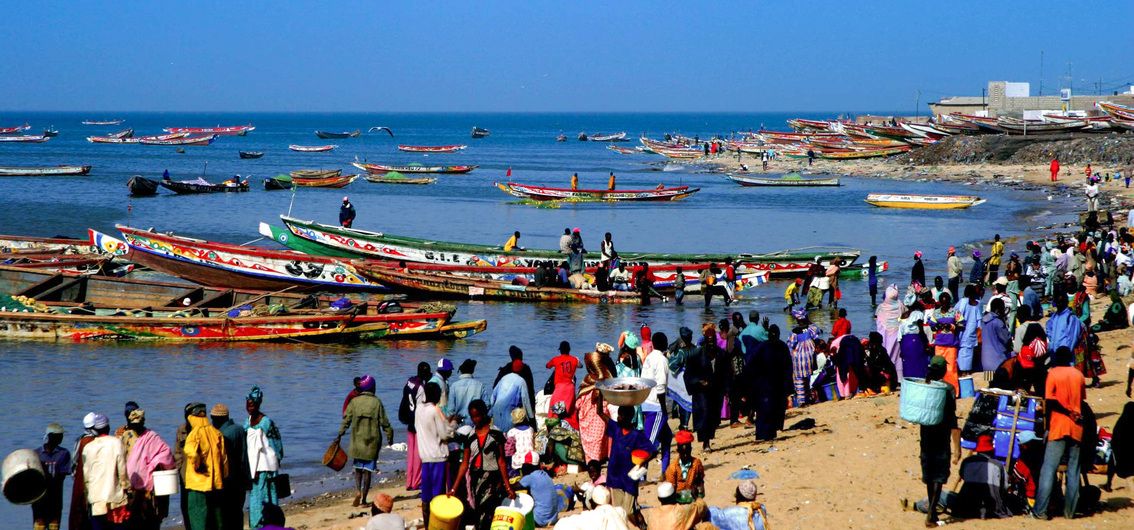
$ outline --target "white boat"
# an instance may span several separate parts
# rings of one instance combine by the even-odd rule
[[[987,201],[975,196],[933,195],[900,194],[868,194],[865,202],[878,207],[909,209],[962,209],[981,204]]]

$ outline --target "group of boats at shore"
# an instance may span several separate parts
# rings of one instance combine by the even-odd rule
[[[281,216],[282,226],[261,222],[260,232],[287,249],[217,242],[118,225],[115,236],[89,229],[88,240],[0,236],[0,296],[0,338],[79,341],[133,340],[138,341],[356,341],[389,338],[461,339],[486,329],[487,321],[453,321],[455,306],[426,300],[476,299],[528,302],[620,304],[640,302],[639,292],[597,289],[592,281],[601,257],[593,253],[582,254],[588,284],[581,288],[544,285],[536,280],[541,271],[564,265],[569,256],[557,250],[505,250],[499,246],[437,241],[348,228]],[[765,253],[677,254],[642,252],[619,252],[622,265],[634,274],[646,268],[655,280],[652,287],[660,293],[673,293],[678,275],[682,275],[685,293],[698,293],[703,270],[723,279],[725,263],[734,265],[737,291],[765,283],[771,278],[803,275],[816,264],[841,263],[845,276],[864,276],[858,249],[814,248]],[[155,280],[157,272],[173,278]],[[888,266],[880,261],[878,273]]]

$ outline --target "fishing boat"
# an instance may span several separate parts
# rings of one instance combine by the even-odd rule
[[[85,120],[80,123],[86,125],[119,125],[124,123],[125,119],[114,119],[110,120]]]
[[[140,175],[134,175],[128,180],[127,185],[130,196],[141,197],[156,195],[159,185],[158,181],[146,178]]]
[[[1083,120],[1075,120],[1055,122],[1050,122],[1030,120],[1024,120],[1005,117],[998,118],[998,126],[1010,134],[1051,134],[1080,131],[1088,127],[1088,123]]]
[[[436,178],[426,177],[420,177],[414,178],[408,177],[396,171],[392,171],[385,174],[366,174],[365,179],[369,182],[387,184],[402,184],[421,185],[430,184],[436,181]]]
[[[290,171],[289,175],[294,178],[321,178],[341,175],[341,169],[302,169],[298,170]]]
[[[130,138],[134,136],[134,129],[130,128],[113,133],[106,136],[113,138]],[[185,133],[178,137],[188,136],[188,133]]]
[[[291,181],[293,185],[301,187],[344,188],[359,178],[359,174],[341,175],[317,177],[299,177],[292,175]]]
[[[586,132],[581,132],[577,135],[577,139],[580,141],[586,141],[588,140],[588,136]]]
[[[607,146],[608,149],[618,153],[626,155],[633,154],[637,154],[640,152],[630,148],[625,148],[617,146],[613,144]]]
[[[162,129],[168,133],[179,133],[183,132],[191,134],[235,135],[243,136],[256,129],[250,125],[242,125],[240,126],[195,127],[174,127]]]
[[[433,153],[451,153],[466,149],[467,145],[452,145],[432,146],[410,145],[398,145],[397,148],[399,151],[410,152]]]
[[[144,140],[151,140],[162,141],[179,139],[188,137],[190,133],[178,133],[161,135],[138,137],[134,137],[132,128],[128,130],[106,136],[91,136],[87,137],[87,141],[93,143],[128,144],[139,144]]]
[[[0,176],[75,176],[86,175],[91,171],[91,166],[87,165],[57,165],[59,166],[37,167],[28,167],[0,166]]]
[[[43,136],[50,137],[56,137],[60,134],[58,130],[52,126],[51,126],[43,130]]]
[[[493,267],[512,266],[534,267],[548,260],[559,264],[565,257],[559,250],[539,249],[505,252],[501,246],[459,243],[407,237],[319,223],[280,216],[286,228],[278,228],[265,223],[260,224],[260,234],[294,250],[315,255],[362,258],[423,263],[468,265]],[[722,263],[729,257],[739,264],[738,273],[769,271],[774,278],[803,274],[817,257],[825,266],[833,260],[842,260],[845,267],[851,267],[861,254],[855,249],[814,247],[761,254],[749,253],[717,253],[685,254],[620,251],[620,257],[630,268],[648,263],[652,269],[662,266],[707,263]],[[601,255],[589,252],[584,258],[586,267],[597,266]]]
[[[981,204],[987,201],[978,197],[968,196],[893,194],[872,194],[867,195],[865,202],[878,207],[909,209],[962,209]]]
[[[99,254],[99,249],[90,245],[89,240],[63,237],[53,237],[49,238],[30,236],[0,235],[0,252],[9,253],[23,251],[28,252],[70,254]]]
[[[144,137],[140,139],[138,143],[145,145],[170,146],[205,146],[211,144],[216,138],[215,133],[203,136],[186,136],[179,138],[162,139],[157,137]]]
[[[245,192],[249,191],[249,185],[247,180],[240,180],[240,176],[238,175],[224,183],[214,184],[200,177],[193,180],[181,181],[175,181],[168,179],[163,179],[158,183],[162,186],[178,194],[198,194],[224,192]]]
[[[274,177],[264,178],[264,187],[266,191],[279,190],[285,190],[292,189],[293,185],[291,176],[286,174],[281,174]]]
[[[264,156],[264,152],[252,151],[239,151],[239,159],[258,159]]]
[[[214,242],[146,231],[119,225],[117,229],[121,232],[129,248],[128,259],[159,271],[197,283],[214,287],[239,288],[275,291],[286,289],[297,291],[357,292],[385,291],[384,287],[363,277],[349,264],[335,258],[312,256],[293,251],[282,251],[256,247]]]
[[[8,135],[17,134],[26,131],[30,130],[30,124],[26,123],[20,126],[6,127],[0,127],[0,135]]]
[[[700,188],[691,188],[687,186],[669,187],[659,187],[654,189],[622,190],[581,189],[543,187],[508,182],[493,184],[506,193],[516,197],[541,201],[545,200],[591,202],[665,201],[674,201],[686,198],[700,191]]]
[[[589,136],[589,141],[602,142],[618,142],[626,140],[627,132],[618,132],[620,133],[608,134],[593,134]]]
[[[1134,121],[1134,107],[1108,102],[1099,101],[1096,105],[1098,109],[1104,112],[1116,120],[1127,121],[1125,122]]]
[[[778,178],[770,178],[747,175],[739,175],[729,174],[725,177],[743,186],[840,186],[840,179],[837,177],[815,178],[806,178],[797,173],[790,173]]]
[[[0,135],[0,142],[21,143],[42,143],[50,140],[50,137],[43,135]]]
[[[556,138],[557,143],[558,142],[566,142],[568,138],[567,139],[567,135],[563,134],[559,134]]]
[[[475,139],[478,138],[482,138],[486,137],[490,135],[490,131],[487,129],[480,128],[474,126],[471,133],[471,137]]]
[[[351,138],[360,136],[361,131],[357,129],[353,131],[333,132],[315,130],[315,135],[321,139],[340,139]]]
[[[433,166],[425,166],[417,163],[405,165],[395,165],[371,164],[355,162],[352,165],[371,174],[381,174],[395,171],[403,173],[434,174],[462,174],[471,172],[479,166],[473,165]]]
[[[104,270],[104,266],[113,258],[109,255],[84,254],[72,255],[51,252],[42,254],[22,252],[0,253],[0,265],[27,270],[50,272],[70,272],[78,274],[93,274]]]
[[[328,152],[333,150],[339,146],[335,145],[307,146],[293,144],[289,145],[289,149],[293,151],[300,152]]]
[[[395,290],[430,297],[452,297],[476,299],[528,302],[540,302],[612,304],[636,304],[640,302],[639,293],[624,291],[599,291],[591,289],[577,289],[558,287],[537,287],[529,285],[517,285],[507,281],[485,280],[444,273],[418,273],[399,270],[374,268],[368,272],[375,279]]]
[[[349,304],[344,304],[342,296],[315,296],[299,293],[215,288],[174,282],[26,269],[0,266],[0,292],[34,299],[36,303],[52,308],[68,308],[86,304],[129,310],[152,310],[177,312],[185,316],[223,315],[235,309],[240,314],[249,311],[256,313],[258,307],[283,307],[289,315],[335,312],[352,314],[356,317],[344,331],[361,340],[388,339],[440,339],[466,338],[487,328],[486,320],[454,321],[456,307],[437,303],[420,304],[402,301],[390,304],[388,295],[363,294],[348,295]]]
[[[829,131],[833,122],[827,121],[810,120],[797,118],[787,120],[788,126],[797,131],[803,132],[814,131]]]

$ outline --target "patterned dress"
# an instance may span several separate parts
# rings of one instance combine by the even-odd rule
[[[279,498],[276,489],[275,478],[279,472],[268,472],[262,471],[255,474],[249,494],[249,523],[251,528],[259,528],[263,526],[262,515],[262,507],[264,503],[279,505]],[[246,431],[254,429],[264,431],[270,447],[276,453],[278,461],[282,464],[284,453],[281,436],[277,427],[271,419],[265,415],[256,426],[251,425],[250,419],[246,419],[244,426]]]
[[[810,377],[814,369],[815,346],[814,341],[821,333],[818,327],[812,324],[799,333],[793,334],[788,343],[792,355],[793,381],[795,396],[795,402],[799,405],[805,404],[808,400]]]

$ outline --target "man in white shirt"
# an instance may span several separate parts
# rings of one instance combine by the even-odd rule
[[[601,262],[609,265],[617,254],[612,241],[612,235],[610,232],[606,232],[603,240],[600,244],[600,248]]]
[[[669,379],[668,359],[663,352],[668,350],[668,339],[664,333],[658,332],[652,335],[651,339],[653,348],[646,356],[642,363],[642,377],[653,380],[656,384],[646,400],[641,406],[643,417],[643,430],[649,438],[652,443],[659,446],[661,454],[661,470],[663,474],[669,463],[670,443],[672,435],[667,422],[667,402],[666,398]]]
[[[559,247],[560,253],[565,254],[571,254],[571,244],[572,238],[570,228],[564,228],[564,234],[560,238],[559,243]]]
[[[109,420],[105,415],[96,414],[94,420],[95,439],[87,443],[82,452],[83,468],[83,476],[88,504],[92,518],[102,527],[109,528],[108,514],[112,511],[124,508],[128,501],[126,492],[129,487],[129,481],[126,469],[125,450],[119,438],[109,435]]]
[[[415,408],[415,427],[417,439],[417,449],[421,462],[421,494],[423,518],[427,527],[429,526],[429,503],[436,496],[445,494],[448,487],[446,483],[446,471],[448,452],[447,440],[452,437],[452,427],[440,407],[436,406],[441,396],[441,388],[437,383],[429,382],[424,387],[424,401]]]

